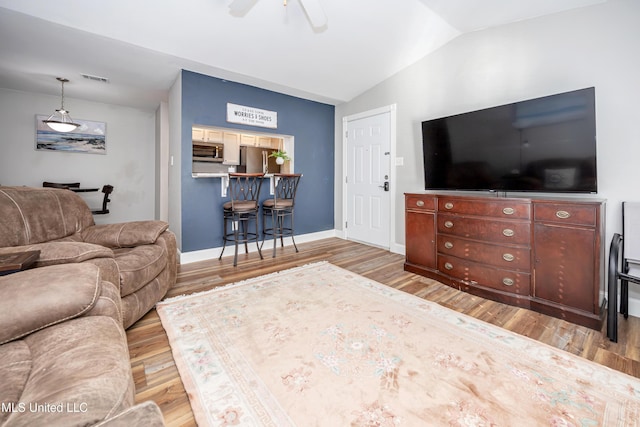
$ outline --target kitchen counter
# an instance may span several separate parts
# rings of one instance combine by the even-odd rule
[[[196,173],[192,173],[192,178],[217,178],[228,177],[228,173],[213,173],[203,172],[200,172]]]
[[[228,173],[213,173],[200,172],[196,173],[192,173],[192,178],[198,179],[207,178],[221,178],[221,196],[226,198],[229,179],[228,178]],[[265,174],[265,178],[269,178],[269,182],[270,194],[273,194],[274,188],[274,173]]]
[[[228,178],[228,172],[222,173],[215,173],[199,172],[197,173],[192,173],[192,178]],[[267,178],[271,178],[275,175],[272,173],[268,173],[264,175]]]

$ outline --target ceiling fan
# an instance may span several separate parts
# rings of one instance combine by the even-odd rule
[[[314,29],[318,29],[327,25],[327,18],[320,2],[322,0],[298,0],[302,6],[308,18],[311,25]],[[256,4],[258,0],[233,0],[229,5],[230,13],[234,16],[243,16]],[[287,6],[287,0],[283,0],[284,6]]]

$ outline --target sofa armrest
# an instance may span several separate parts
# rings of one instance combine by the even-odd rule
[[[44,328],[83,315],[93,308],[101,293],[101,280],[99,268],[91,264],[82,263],[61,265],[32,269],[0,277],[0,345],[25,336]]]
[[[39,256],[35,263],[35,267],[43,267],[53,265],[61,264],[80,263],[88,260],[100,258],[114,258],[114,254],[111,249],[103,246],[83,242],[69,241],[51,241],[42,243],[11,247],[0,248],[0,254],[28,251],[40,251]]]
[[[161,411],[155,402],[151,401],[148,401],[135,405],[120,413],[97,424],[96,427],[129,427],[134,426],[157,427],[161,427],[165,426],[164,420]]]
[[[113,258],[114,254],[112,250],[104,246],[82,242],[60,241],[52,241],[28,246],[28,250],[40,250],[40,255],[36,263],[36,267],[41,267],[62,264],[80,263],[89,260],[99,258]]]
[[[111,248],[135,247],[140,245],[153,244],[162,233],[168,229],[168,223],[157,220],[149,220],[147,221],[136,221],[114,224],[100,224],[91,226],[82,231],[82,238],[84,242],[102,245]]]

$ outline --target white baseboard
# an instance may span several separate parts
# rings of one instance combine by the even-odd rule
[[[640,317],[640,299],[633,298],[629,298],[629,315],[631,315],[635,317]]]
[[[219,257],[222,251],[222,247],[179,253],[180,264],[186,264],[201,261],[216,259]],[[325,231],[298,235],[295,236],[296,244],[304,243],[333,237],[341,237],[336,234],[336,230],[329,230]],[[273,249],[273,239],[269,239],[264,241],[263,251]],[[228,245],[224,253],[224,257],[233,256],[234,250],[233,245]],[[248,248],[250,253],[258,251],[255,243],[249,243]],[[289,238],[285,238],[285,246],[292,246],[291,239]],[[244,252],[244,248],[241,248],[242,252]]]
[[[639,317],[640,317],[640,299],[635,298],[633,297],[629,297],[628,310],[630,316]],[[620,306],[619,303],[620,299],[618,295],[618,303],[617,308],[618,310]]]
[[[395,243],[391,245],[390,252],[402,255],[404,255],[406,254],[405,245]]]

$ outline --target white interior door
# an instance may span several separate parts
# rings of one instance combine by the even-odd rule
[[[346,234],[347,238],[382,247],[390,248],[390,240],[390,158],[391,137],[390,132],[390,112],[383,113],[347,121],[346,131],[347,155],[347,213]]]

